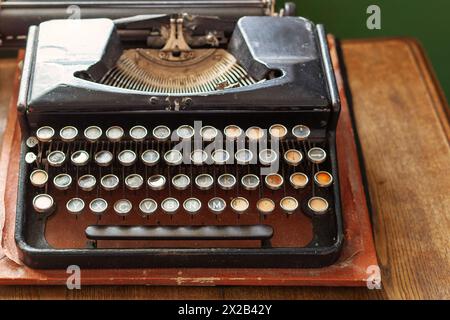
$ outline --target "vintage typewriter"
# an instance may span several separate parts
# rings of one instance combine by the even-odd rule
[[[264,1],[191,1],[180,7],[169,6],[156,13],[111,19],[56,19],[43,22],[29,28],[18,103],[23,141],[21,155],[15,238],[25,263],[34,268],[61,268],[73,264],[88,268],[157,267],[323,267],[337,261],[343,241],[343,233],[335,143],[335,134],[340,105],[323,26],[314,24],[305,18],[288,15],[289,7],[282,14],[274,14],[272,3]],[[222,14],[218,3],[233,10]]]

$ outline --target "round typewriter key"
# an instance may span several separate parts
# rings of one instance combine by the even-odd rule
[[[195,165],[201,165],[206,162],[207,158],[207,154],[205,151],[201,150],[195,150],[191,153],[190,158],[191,162]]]
[[[323,171],[318,171],[314,176],[314,180],[318,186],[323,187],[327,187],[331,185],[333,181],[333,177],[332,176],[329,172]]]
[[[176,190],[183,190],[187,189],[190,184],[190,177],[184,174],[176,174],[172,179],[172,184]]]
[[[235,186],[236,182],[236,178],[231,174],[225,173],[221,175],[220,175],[217,180],[220,187],[224,190],[228,190],[232,189]]]
[[[121,140],[123,138],[124,134],[124,129],[119,126],[111,126],[113,127],[109,127],[106,131],[106,136],[109,140],[113,142],[117,142]]]
[[[51,140],[54,136],[55,132],[53,128],[49,126],[44,126],[37,129],[36,134],[37,139],[42,142],[47,142]]]
[[[284,154],[284,159],[289,165],[296,166],[300,164],[303,158],[303,156],[301,152],[297,150],[293,149],[289,149],[291,150],[287,150]]]
[[[313,147],[315,148],[311,148],[308,152],[308,159],[312,162],[318,164],[319,164],[325,161],[326,157],[326,153],[323,149],[318,147]]]
[[[36,196],[35,196],[32,201],[35,211],[39,213],[47,213],[51,211],[54,207],[54,201],[52,197],[50,195],[46,194],[40,194]]]
[[[93,175],[87,174],[82,176],[78,179],[78,186],[84,191],[89,191],[93,190],[96,184],[96,179]]]
[[[112,163],[113,159],[113,155],[110,151],[104,150],[97,152],[94,157],[94,162],[95,160],[96,164],[103,167],[108,166]]]
[[[37,158],[37,156],[32,152],[27,152],[25,156],[25,161],[27,164],[31,164],[35,162]]]
[[[83,200],[79,198],[71,198],[73,199],[69,199],[66,204],[66,208],[69,213],[76,215],[81,214],[85,206],[85,204]]]
[[[313,212],[317,214],[322,214],[324,213],[328,210],[329,206],[328,202],[323,198],[321,197],[312,197],[308,202],[308,208]]]
[[[292,133],[294,137],[301,141],[307,139],[311,133],[309,128],[307,126],[303,125],[297,125],[292,129]]]
[[[207,142],[212,141],[217,137],[218,133],[217,129],[211,126],[203,126],[200,131],[200,134],[203,140]]]
[[[169,198],[164,199],[161,204],[161,207],[165,213],[170,214],[174,214],[179,208],[179,203],[177,199],[169,197]]]
[[[183,157],[180,151],[176,150],[173,149],[168,151],[164,154],[164,158],[165,162],[169,165],[178,165],[182,163]]]
[[[253,141],[257,141],[263,138],[264,136],[264,131],[262,128],[255,126],[251,126],[253,127],[249,127],[246,131],[246,135],[248,139]]]
[[[164,176],[160,175],[154,175],[150,177],[149,177],[147,181],[148,186],[153,190],[161,190],[165,188],[166,180],[166,179]]]
[[[275,205],[274,201],[268,198],[263,198],[257,201],[257,208],[259,212],[265,215],[270,214],[274,211],[275,207]]]
[[[208,207],[211,212],[215,214],[219,214],[223,212],[224,211],[226,207],[226,203],[225,200],[219,197],[214,197],[208,201]]]
[[[207,190],[211,188],[213,186],[214,180],[212,176],[208,174],[199,174],[195,179],[195,183],[198,188],[202,190]]]
[[[100,183],[103,188],[108,191],[111,191],[117,189],[119,185],[119,179],[116,175],[112,174],[107,174],[101,178]]]
[[[239,149],[235,154],[235,158],[238,164],[240,164],[244,165],[248,164],[252,161],[253,157],[253,153],[250,150],[246,149]]]
[[[309,179],[307,175],[303,173],[295,172],[297,173],[293,173],[290,177],[290,182],[293,188],[296,189],[300,189],[305,187],[308,183]]]
[[[230,157],[230,153],[229,155],[228,151],[221,149],[217,149],[219,150],[215,150],[212,154],[212,158],[215,164],[221,165],[226,163],[229,159]]]
[[[158,163],[160,157],[159,153],[155,150],[150,150],[147,150],[142,153],[141,158],[142,162],[147,166],[152,166]]]
[[[130,190],[136,190],[140,189],[143,185],[144,184],[144,180],[142,176],[138,174],[129,174],[125,179],[125,183],[126,187]]]
[[[66,142],[70,142],[75,140],[78,134],[78,130],[76,127],[70,126],[66,126],[61,129],[59,134],[60,134],[61,139]]]
[[[199,199],[195,198],[189,198],[185,200],[183,204],[183,207],[188,213],[193,215],[194,214],[198,213],[198,212],[201,208],[201,202]]]
[[[171,130],[166,126],[161,125],[156,127],[155,127],[152,132],[153,135],[156,140],[161,141],[165,141],[169,138],[171,134]]]
[[[259,154],[259,160],[262,165],[270,165],[276,162],[277,160],[277,154],[274,150],[270,149],[263,149],[265,150],[261,150]]]
[[[47,183],[48,179],[48,173],[43,170],[38,169],[31,172],[30,177],[31,184],[36,187],[42,187]]]
[[[156,211],[158,206],[156,201],[150,198],[146,198],[141,201],[139,205],[139,208],[141,215],[145,217],[146,216],[152,215]]]
[[[273,124],[269,129],[269,133],[272,138],[276,138],[277,139],[282,140],[286,137],[287,133],[288,132],[286,127],[284,125],[278,124]]]
[[[280,202],[280,206],[286,213],[291,214],[295,212],[298,208],[298,201],[293,197],[288,196],[283,198],[282,198]]]
[[[195,131],[193,130],[195,129],[188,125],[181,125],[183,126],[178,127],[176,131],[177,135],[182,139],[191,139],[194,135]]]
[[[83,150],[77,150],[79,151],[75,151],[71,156],[71,161],[73,165],[78,166],[83,166],[87,164],[89,160],[89,153]]]
[[[136,158],[136,153],[131,150],[122,150],[118,155],[118,162],[124,166],[129,166],[133,165],[136,161],[137,157]]]
[[[102,215],[107,210],[108,206],[108,204],[106,200],[102,198],[96,198],[91,201],[89,205],[89,209],[96,215]]]
[[[224,134],[228,140],[236,140],[243,134],[243,130],[239,127],[235,125],[229,125],[224,128]]]
[[[50,166],[57,167],[61,166],[64,163],[65,159],[65,155],[62,151],[56,150],[51,152],[50,152],[47,157],[47,160]]]
[[[246,190],[253,190],[257,189],[260,183],[260,180],[258,176],[253,174],[245,174],[241,179],[241,183]]]
[[[281,175],[276,173],[271,173],[273,174],[268,174],[265,178],[265,183],[268,188],[273,190],[277,190],[280,189],[283,184],[284,180],[282,176]]]
[[[32,136],[31,136],[26,139],[26,144],[28,148],[33,148],[37,146],[39,142],[39,141],[36,137]]]
[[[72,183],[72,177],[68,174],[63,173],[56,175],[53,180],[53,183],[56,189],[57,188],[59,190],[67,190],[70,186]]]
[[[245,213],[248,209],[249,207],[249,203],[247,199],[242,197],[237,197],[233,199],[232,199],[230,204],[232,209],[235,213],[241,214]]]
[[[132,127],[129,132],[130,137],[135,141],[143,141],[147,135],[148,131],[147,130],[144,126],[137,125],[137,126]]]
[[[116,201],[113,207],[115,212],[120,216],[127,216],[130,212],[132,209],[132,204],[129,200],[125,199],[121,199]]]
[[[88,126],[84,131],[84,136],[88,141],[92,142],[96,142],[102,135],[102,131],[100,127],[96,126]]]

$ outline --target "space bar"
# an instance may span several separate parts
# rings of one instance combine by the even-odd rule
[[[91,225],[86,228],[85,233],[87,238],[93,240],[265,240],[270,239],[273,235],[273,227],[266,225],[244,225],[216,226],[212,225],[206,226],[134,226],[112,225]]]

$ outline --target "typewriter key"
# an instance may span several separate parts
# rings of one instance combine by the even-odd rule
[[[78,186],[84,191],[89,191],[93,190],[96,184],[96,179],[93,175],[87,174],[82,176],[78,179]]]
[[[309,180],[308,176],[303,173],[295,172],[297,173],[293,173],[290,177],[290,182],[293,188],[295,189],[299,189],[303,188],[307,185]]]
[[[70,142],[75,140],[78,134],[78,130],[76,127],[72,126],[66,126],[61,129],[59,134],[60,134],[61,139],[65,142]]]
[[[255,126],[251,126],[253,127],[249,127],[246,131],[246,135],[248,139],[252,141],[256,141],[261,140],[264,136],[264,131],[262,128]]]
[[[248,164],[252,161],[253,157],[253,153],[250,150],[246,149],[239,149],[235,154],[235,158],[238,164],[240,164],[244,165]]]
[[[224,211],[226,207],[226,203],[225,200],[219,197],[214,197],[208,201],[208,207],[211,212],[215,214],[219,214],[223,212]]]
[[[195,131],[193,130],[195,129],[188,125],[183,125],[179,127],[178,127],[176,131],[176,133],[182,140],[186,140],[191,139],[194,135]]]
[[[297,140],[301,140],[299,141],[305,140],[309,137],[310,133],[311,133],[309,128],[307,126],[303,125],[295,125],[297,126],[293,127],[292,132],[293,136],[297,138]]]
[[[168,151],[164,154],[164,159],[167,164],[170,165],[178,165],[182,163],[183,157],[180,151],[173,149]]]
[[[132,204],[129,200],[125,199],[121,199],[116,201],[113,207],[115,212],[120,216],[127,216],[130,212],[132,209]]]
[[[104,150],[97,152],[94,157],[94,162],[95,160],[96,164],[103,167],[108,166],[112,163],[113,159],[113,155],[110,151]]]
[[[117,142],[121,140],[123,138],[124,134],[124,129],[119,126],[111,126],[113,127],[109,127],[106,131],[106,137],[112,142]]]
[[[122,150],[118,155],[118,162],[124,166],[129,166],[133,165],[136,161],[137,157],[136,158],[136,153],[131,150]]]
[[[53,183],[56,189],[57,188],[59,190],[67,190],[70,186],[72,183],[72,177],[68,174],[63,173],[56,175],[53,180]]]
[[[245,174],[241,179],[241,183],[246,190],[254,190],[258,188],[260,181],[260,180],[258,176],[253,174]]]
[[[274,150],[270,149],[263,149],[265,150],[261,150],[259,154],[259,160],[262,165],[270,165],[276,162],[277,160],[277,154]]]
[[[103,188],[108,191],[111,191],[117,189],[119,185],[119,179],[116,175],[112,174],[107,174],[101,178],[100,183]]]
[[[160,156],[158,152],[154,150],[147,150],[142,153],[141,158],[142,162],[147,166],[152,166],[158,163]]]
[[[323,149],[318,147],[313,147],[315,148],[311,148],[308,152],[308,159],[312,162],[318,164],[319,164],[325,161],[326,157],[326,153]]]
[[[53,137],[55,133],[54,129],[52,127],[48,126],[44,126],[37,129],[36,134],[37,139],[42,142],[49,142]]]
[[[265,183],[268,188],[273,190],[277,190],[280,189],[283,184],[284,180],[282,176],[280,174],[274,173],[270,173],[272,174],[268,174],[265,178]]]
[[[147,198],[145,199],[144,199],[140,202],[139,207],[141,215],[145,217],[146,216],[152,215],[156,211],[158,206],[156,201],[152,199],[148,198]]]
[[[328,209],[329,206],[327,201],[324,198],[320,197],[312,197],[308,202],[308,207],[312,212],[317,214],[321,214],[325,213]]]
[[[220,187],[224,190],[228,190],[232,189],[235,186],[236,182],[236,178],[231,174],[225,173],[221,175],[220,175],[217,180]]]
[[[102,135],[102,131],[100,127],[96,126],[88,126],[84,131],[84,136],[88,141],[92,142],[96,142]]]
[[[170,129],[166,126],[161,125],[156,127],[155,127],[152,132],[153,135],[156,140],[161,141],[165,141],[170,137],[171,133]]]
[[[291,214],[295,212],[298,208],[298,201],[293,197],[288,196],[281,199],[280,203],[280,207],[288,214]]]
[[[25,161],[27,164],[31,164],[35,162],[37,158],[37,156],[32,152],[27,152],[25,156]]]
[[[56,150],[51,152],[50,152],[47,157],[47,160],[50,166],[55,167],[59,167],[64,163],[65,159],[65,155],[62,151]]]
[[[132,127],[129,132],[130,137],[135,141],[143,141],[147,135],[148,131],[147,130],[144,126],[137,125],[137,126]]]
[[[202,190],[207,190],[211,188],[213,186],[214,180],[212,176],[208,174],[199,174],[195,179],[195,183],[198,188]]]
[[[217,129],[211,126],[203,126],[200,131],[200,134],[203,140],[207,142],[212,141],[217,137],[218,133]]]
[[[195,165],[201,165],[206,162],[207,158],[207,154],[205,151],[201,150],[195,150],[191,153],[190,158],[191,162]]]
[[[303,156],[301,152],[297,150],[293,149],[289,149],[291,150],[287,150],[284,154],[284,158],[285,160],[289,165],[296,166],[300,164],[303,158]]]
[[[161,204],[161,207],[165,213],[170,214],[175,214],[176,212],[179,208],[179,203],[177,199],[169,197],[169,198],[164,199]]]
[[[243,130],[239,127],[235,125],[229,125],[224,128],[224,134],[228,140],[237,140],[243,134]]]
[[[43,170],[38,169],[31,172],[30,177],[31,184],[36,187],[42,187],[47,183],[48,179],[48,173]]]
[[[166,179],[164,176],[160,175],[156,174],[158,175],[154,175],[148,178],[147,183],[149,187],[153,190],[161,190],[165,188],[166,180]]]
[[[96,215],[102,215],[107,210],[108,206],[108,205],[107,201],[102,198],[96,198],[91,201],[89,205],[90,210]]]
[[[178,190],[183,190],[187,189],[190,184],[190,177],[184,174],[176,174],[172,179],[172,185]]]
[[[212,154],[212,158],[215,164],[221,165],[226,163],[229,159],[230,157],[230,153],[229,155],[228,151],[221,149],[217,149],[219,150],[215,150]]]
[[[32,136],[31,136],[26,139],[26,144],[28,148],[33,148],[37,146],[39,142],[39,141],[36,137]]]
[[[331,185],[333,181],[333,178],[331,174],[325,171],[318,171],[314,176],[314,180],[318,186],[323,187],[327,187]]]
[[[185,200],[183,204],[183,208],[190,214],[192,215],[198,213],[201,208],[201,202],[199,199],[195,198],[189,198]]]
[[[83,150],[77,150],[79,151],[75,151],[71,156],[71,161],[73,165],[78,166],[83,166],[87,164],[89,160],[89,153]]]
[[[144,180],[142,176],[138,174],[129,174],[125,179],[125,183],[126,187],[130,190],[137,190],[141,188],[143,186]]]
[[[69,199],[66,204],[66,209],[67,209],[69,213],[76,215],[81,214],[85,206],[85,204],[83,200],[79,198],[71,198],[73,199]]]
[[[257,208],[259,212],[265,215],[271,214],[274,210],[275,209],[275,205],[274,201],[268,198],[263,198],[257,201]]]
[[[249,203],[247,199],[242,197],[237,197],[231,200],[231,207],[234,212],[238,214],[242,214],[246,212],[247,211],[249,207]]]
[[[272,138],[276,138],[277,139],[282,140],[286,137],[287,133],[287,129],[284,125],[278,124],[273,124],[269,129],[269,133]]]
[[[54,201],[52,197],[50,195],[46,194],[39,194],[33,198],[32,204],[36,212],[41,213],[46,213],[51,212],[54,207]]]

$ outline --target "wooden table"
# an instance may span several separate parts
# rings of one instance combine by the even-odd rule
[[[382,298],[393,299],[450,298],[450,181],[449,110],[441,90],[419,46],[414,40],[396,39],[343,41],[342,46],[353,103],[354,115],[367,175],[367,187],[372,207],[372,216],[377,253],[382,271],[383,290],[369,290],[365,288],[264,287],[86,287],[71,292],[63,287],[12,286],[0,287],[0,298],[37,299],[71,298],[100,299],[116,298],[153,299],[321,299],[325,298],[348,299],[363,299]],[[0,63],[0,130],[3,130],[15,66],[15,59],[2,59]]]

